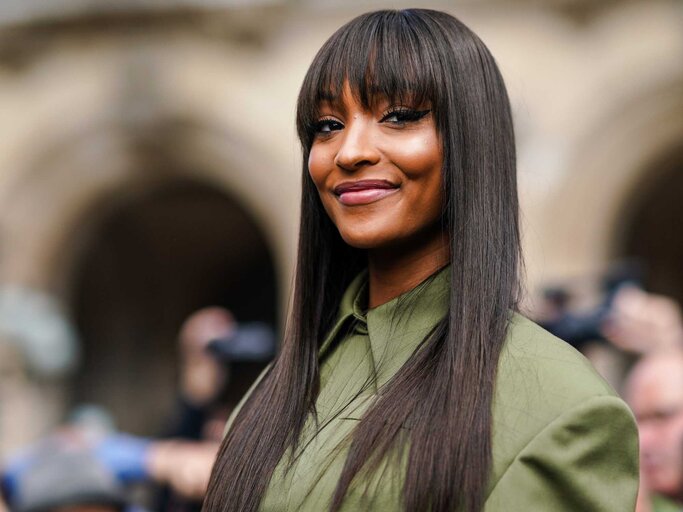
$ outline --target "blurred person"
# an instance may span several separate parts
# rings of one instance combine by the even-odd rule
[[[683,349],[675,348],[647,354],[636,363],[627,379],[625,388],[626,396],[636,418],[639,430],[642,479],[642,492],[651,494],[650,502],[653,512],[658,512],[671,509],[676,510],[683,508]]]
[[[550,332],[584,353],[587,347],[597,341],[605,341],[603,326],[609,317],[616,299],[620,294],[622,289],[637,287],[642,280],[642,270],[636,261],[622,261],[611,265],[599,276],[571,280],[544,288],[542,298],[535,312],[534,317],[538,323]]]
[[[628,352],[643,353],[683,347],[683,320],[680,307],[673,299],[660,295],[647,292],[636,286],[629,285],[620,287],[613,300],[610,309],[601,324],[601,332],[613,345]]]
[[[3,492],[8,499],[12,510],[20,510],[34,502],[38,503],[36,510],[122,510],[139,512],[143,510],[135,504],[138,500],[128,499],[134,494],[128,484],[140,480],[146,473],[130,461],[149,450],[150,440],[129,437],[136,442],[122,450],[122,443],[115,443],[116,450],[106,452],[106,448],[115,447],[109,440],[124,436],[116,433],[112,416],[106,409],[96,405],[86,404],[77,407],[69,414],[66,421],[41,439],[15,452],[4,460],[0,474]]]
[[[60,408],[64,401],[63,382],[58,379],[48,378],[36,371],[27,359],[27,354],[17,343],[10,341],[0,332],[0,459],[9,455],[18,449],[34,442],[46,434],[60,419],[61,413]]]
[[[93,446],[93,455],[124,485],[149,482],[166,487],[167,491],[155,506],[155,510],[181,510],[199,508],[207,486],[211,468],[215,460],[218,444],[212,441],[157,440],[138,437],[126,434],[116,434],[104,438]]]
[[[549,288],[544,291],[544,298],[536,315],[540,324],[554,334],[580,349],[588,342],[605,340],[621,350],[639,354],[683,345],[683,320],[680,307],[673,299],[646,291],[636,284],[626,281],[606,290],[603,297],[593,308],[580,311],[573,311],[570,305],[572,298],[570,291],[561,287]]]
[[[135,484],[151,482],[168,488],[156,510],[199,510],[205,492],[227,416],[275,352],[273,329],[262,323],[237,324],[229,310],[212,306],[196,312],[185,321],[179,332],[179,362],[178,411],[174,422],[161,439],[152,439],[116,432],[113,418],[100,407],[88,405],[79,406],[71,412],[66,423],[28,449],[32,457],[19,457],[20,463],[12,464],[2,472],[8,488],[24,489],[27,477],[31,481],[36,470],[35,461],[44,459],[46,454],[74,450],[85,466],[99,466],[123,489]],[[86,479],[82,485],[89,485]]]
[[[129,509],[129,503],[124,489],[111,472],[93,454],[88,448],[78,443],[68,443],[64,437],[54,436],[39,443],[10,462],[3,472],[2,485],[3,494],[13,512],[121,512]]]
[[[23,510],[26,503],[54,503],[76,506],[111,505],[100,502],[108,498],[103,489],[101,501],[99,486],[111,483],[123,501],[137,485],[151,482],[168,486],[185,499],[199,503],[203,496],[217,449],[216,442],[156,440],[115,432],[108,416],[99,407],[81,406],[70,417],[69,421],[44,438],[9,458],[1,472],[3,490],[14,510]],[[60,480],[59,464],[69,471],[68,479]],[[79,499],[93,496],[99,500],[80,503]],[[84,476],[86,470],[91,477],[96,476],[95,480]],[[176,502],[175,510],[181,509]]]
[[[234,317],[230,311],[225,308],[213,306],[201,309],[190,315],[183,323],[179,331],[180,375],[180,391],[182,398],[194,405],[205,405],[214,399],[226,381],[227,368],[214,358],[207,349],[212,340],[230,337],[237,327]]]
[[[275,339],[271,328],[265,324],[257,322],[238,324],[229,310],[219,307],[207,307],[194,312],[183,323],[179,331],[179,378],[177,408],[174,419],[161,439],[147,439],[120,433],[103,438],[96,446],[97,455],[117,476],[121,482],[152,481],[165,487],[156,506],[157,510],[191,511],[200,509],[227,417],[275,352]]]
[[[22,446],[35,441],[44,435],[60,421],[67,401],[67,379],[80,361],[80,345],[76,330],[65,313],[63,305],[55,296],[45,290],[5,284],[0,287],[0,404],[0,457],[5,455]]]
[[[150,447],[146,463],[149,474],[157,482],[165,484],[169,487],[162,495],[158,506],[159,510],[199,510],[207,487],[211,470],[217,454],[225,423],[230,413],[275,352],[275,342],[271,327],[261,323],[238,324],[230,311],[225,308],[213,306],[194,311],[183,323],[179,331],[180,374],[178,404],[175,421],[164,437],[169,439],[155,441]]]
[[[683,346],[683,322],[678,304],[670,298],[645,291],[640,285],[640,280],[631,274],[612,270],[598,280],[588,279],[570,281],[563,286],[548,287],[544,291],[544,299],[535,317],[541,325],[582,352],[592,363],[603,377],[609,381],[615,388],[620,386],[627,371],[639,354]],[[579,308],[576,303],[589,302],[590,306]],[[582,295],[580,284],[584,289]]]
[[[265,365],[275,354],[275,341],[272,328],[263,322],[237,323],[230,311],[224,307],[211,306],[195,311],[183,323],[179,331],[179,378],[177,408],[174,419],[164,433],[164,437],[184,439],[200,439],[220,441],[225,421],[232,409],[239,401]]]
[[[224,424],[231,410],[241,398],[265,364],[274,355],[275,343],[272,329],[264,323],[256,322],[238,324],[229,310],[222,307],[212,306],[195,311],[184,321],[179,331],[179,378],[177,406],[174,419],[164,433],[164,437],[187,439],[202,439],[220,441]],[[216,432],[215,424],[221,425]]]

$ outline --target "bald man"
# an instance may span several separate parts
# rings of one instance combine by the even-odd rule
[[[627,399],[635,415],[639,427],[641,470],[645,485],[648,491],[654,495],[655,510],[666,510],[663,499],[657,495],[664,496],[679,504],[683,504],[683,349],[671,349],[650,354],[640,359],[631,372],[626,383],[626,391]]]

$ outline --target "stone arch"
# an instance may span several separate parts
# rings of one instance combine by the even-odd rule
[[[63,277],[69,272],[71,256],[78,251],[78,241],[71,236],[76,230],[85,231],[128,197],[170,180],[181,179],[201,181],[238,198],[264,232],[275,257],[280,285],[288,282],[293,260],[298,209],[298,180],[292,178],[290,170],[261,155],[261,151],[223,127],[175,119],[164,119],[137,135],[116,124],[97,123],[67,137],[47,142],[6,194],[0,214],[1,229],[4,240],[0,276],[1,281],[33,285],[60,293],[69,293]]]
[[[566,268],[558,273],[568,275],[601,270],[612,261],[622,256],[622,241],[627,218],[634,200],[643,190],[644,184],[655,178],[656,171],[651,164],[680,145],[683,138],[683,75],[642,90],[639,94],[616,104],[585,132],[577,144],[564,181],[557,187],[556,200],[548,202],[545,213],[553,221],[548,224],[552,232],[544,233],[549,259],[566,262]]]
[[[112,124],[100,124],[56,144],[45,144],[4,202],[3,235],[6,241],[1,268],[3,281],[46,289],[59,297],[82,331],[86,370],[79,372],[71,399],[101,402],[110,407],[126,429],[151,434],[171,405],[175,360],[175,331],[186,313],[204,305],[219,304],[233,308],[242,320],[265,320],[278,327],[292,262],[296,215],[288,173],[224,128],[176,118],[159,120],[141,132]],[[134,268],[134,250],[122,251],[123,265],[106,261],[109,248],[135,242],[135,230],[143,241],[157,235],[156,249],[183,250],[184,244],[172,239],[176,235],[204,246],[198,253],[214,272],[202,272],[201,261],[193,267],[190,250],[183,253],[184,266],[204,284],[191,291],[188,278],[178,265],[164,265],[163,250],[149,249],[150,256],[137,274],[139,279],[157,270],[160,287],[124,306],[126,294],[142,293],[131,278],[111,276],[124,289],[109,307],[128,322],[116,330],[117,322],[106,318],[106,305],[92,309],[98,290],[108,285],[96,278],[106,269]],[[140,333],[113,350],[101,350],[134,330]],[[214,219],[225,226],[225,234],[215,225],[192,229],[192,221],[202,224]],[[163,300],[137,315],[136,309],[153,300],[156,292]],[[242,302],[236,300],[249,291],[249,282],[259,281],[256,292]],[[238,268],[235,272],[220,272],[221,263]],[[177,234],[169,225],[180,218],[182,227]],[[189,295],[181,301],[164,300],[182,293]],[[131,404],[130,395],[142,393],[137,405]],[[216,283],[211,280],[225,280],[225,291]],[[182,284],[169,283],[175,273]],[[149,343],[149,350],[140,350],[139,343]],[[140,321],[147,314],[156,321]],[[167,216],[166,225],[158,219]]]
[[[87,247],[81,252],[72,281],[71,310],[82,337],[83,363],[77,375],[73,403],[92,402],[106,405],[125,429],[137,432],[152,433],[160,429],[173,404],[177,361],[176,334],[183,319],[202,306],[219,305],[229,308],[240,321],[264,321],[275,327],[277,321],[277,290],[273,259],[261,230],[239,200],[208,184],[177,179],[159,184],[132,197],[107,216],[91,234]]]
[[[677,145],[671,147],[650,162],[637,186],[633,189],[623,205],[621,219],[614,243],[614,253],[619,257],[624,257],[639,262],[643,273],[643,283],[648,290],[671,297],[683,304],[683,229],[683,137]]]

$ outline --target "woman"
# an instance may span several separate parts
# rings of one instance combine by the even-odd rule
[[[299,251],[293,305],[280,355],[253,388],[228,426],[204,504],[208,511],[307,510],[625,511],[633,509],[637,485],[637,440],[631,412],[578,353],[515,312],[518,299],[519,242],[514,139],[508,99],[499,71],[484,44],[459,21],[441,11],[411,10],[368,13],[340,28],[318,52],[305,78],[298,101],[297,124],[304,155]]]

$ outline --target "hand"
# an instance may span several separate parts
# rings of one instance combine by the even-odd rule
[[[679,306],[672,299],[659,295],[648,293],[634,286],[624,286],[616,293],[610,310],[601,328],[603,335],[618,348],[628,351],[642,353],[683,345],[683,323]]]
[[[195,499],[200,499],[204,497],[218,450],[219,444],[212,442],[156,441],[150,451],[149,466],[151,475],[158,483],[165,483],[172,487],[174,491],[188,498]]]

